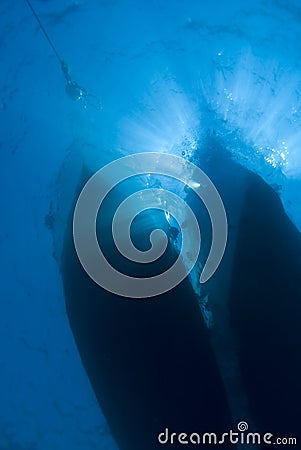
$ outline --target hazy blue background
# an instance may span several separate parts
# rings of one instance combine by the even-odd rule
[[[57,60],[24,0],[0,0],[0,128],[1,167],[0,224],[1,275],[0,351],[0,449],[82,450],[115,448],[79,359],[66,317],[59,270],[54,258],[51,233],[45,225],[50,203],[56,196],[56,176],[73,144],[79,142],[100,148],[112,156],[146,150],[177,152],[184,141],[186,150],[193,155],[199,138],[209,129],[219,133],[235,158],[273,184],[280,185],[283,202],[290,216],[301,229],[300,187],[301,183],[300,118],[301,77],[300,70],[301,42],[300,36],[301,2],[278,0],[263,1],[151,0],[146,2],[125,0],[31,0],[60,54],[69,64],[73,78],[101,100],[102,110],[73,103],[65,94],[65,82]]]

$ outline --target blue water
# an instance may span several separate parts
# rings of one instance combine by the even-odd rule
[[[49,205],[58,197],[58,174],[65,163],[70,167],[70,186],[76,181],[78,149],[86,151],[87,163],[95,168],[118,156],[145,151],[156,151],[180,154],[184,151],[191,158],[208,131],[215,130],[235,159],[278,188],[288,215],[301,230],[300,188],[301,184],[300,120],[301,116],[300,37],[301,6],[298,1],[275,0],[234,2],[212,1],[175,1],[153,0],[145,3],[127,0],[32,1],[58,52],[69,64],[72,77],[101,102],[101,109],[71,101],[65,93],[65,81],[57,60],[24,0],[2,0],[0,5],[1,93],[0,99],[1,131],[1,211],[0,240],[2,260],[1,266],[0,363],[0,449],[74,450],[107,449],[116,448],[82,367],[66,317],[59,268],[53,256],[53,241],[49,226]]]

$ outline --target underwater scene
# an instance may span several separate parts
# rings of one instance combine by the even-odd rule
[[[0,224],[1,271],[0,358],[0,450],[143,450],[195,448],[262,449],[273,447],[301,449],[301,47],[301,0],[147,0],[0,0],[1,219]]]

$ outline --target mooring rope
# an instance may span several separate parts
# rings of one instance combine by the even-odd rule
[[[33,15],[37,21],[39,25],[47,40],[55,54],[61,65],[62,63],[63,65],[63,61],[55,47],[48,34],[40,20],[40,19],[32,5],[30,1],[31,0],[25,0],[29,7]]]

